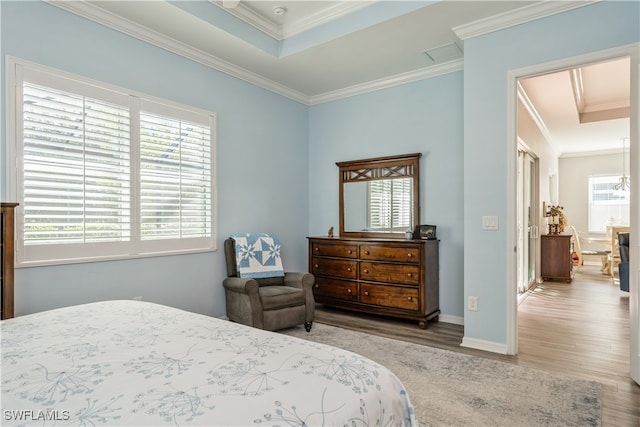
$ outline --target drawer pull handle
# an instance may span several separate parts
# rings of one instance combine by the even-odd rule
[[[317,253],[318,252],[320,251],[319,247],[315,247],[314,249]]]
[[[314,268],[318,269],[316,268],[319,268],[319,266],[320,265],[316,264],[315,263]]]
[[[351,294],[353,292],[351,291],[353,290],[349,289],[346,291]]]
[[[365,251],[365,255],[369,255],[371,253],[369,251]]]
[[[412,257],[412,254],[410,253],[409,252],[407,256],[409,257],[407,258],[410,258]]]
[[[413,277],[412,273],[408,273],[407,275],[409,278]]]
[[[364,292],[365,296],[369,296],[369,292],[367,291]]]
[[[314,286],[316,289],[320,287],[318,286],[320,285],[316,284]]]
[[[352,250],[348,250],[347,252],[348,254],[352,254]]]
[[[364,269],[364,273],[369,273],[369,270],[368,269]]]
[[[408,297],[409,302],[410,301],[413,301],[413,297],[409,296],[411,297]]]
[[[347,271],[350,272],[353,270],[351,268],[347,268]]]

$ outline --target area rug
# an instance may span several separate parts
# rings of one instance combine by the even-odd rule
[[[416,411],[416,418],[422,426],[601,426],[601,384],[594,381],[578,380],[512,364],[362,333],[318,323],[314,323],[311,333],[307,333],[302,326],[280,331],[285,334],[312,341],[333,345],[368,357],[393,371],[404,383]]]

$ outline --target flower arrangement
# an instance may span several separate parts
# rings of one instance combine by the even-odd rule
[[[557,205],[550,205],[546,216],[551,218],[549,224],[553,224],[556,225],[559,232],[563,232],[567,224],[567,219],[563,211],[563,206]]]

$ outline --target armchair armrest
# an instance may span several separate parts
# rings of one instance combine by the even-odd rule
[[[224,279],[223,284],[224,288],[228,290],[249,295],[255,294],[256,295],[258,294],[259,284],[255,279],[250,278],[228,277]]]
[[[304,289],[311,291],[311,288],[315,281],[315,279],[313,275],[309,273],[297,272],[285,272],[284,281],[284,285]]]

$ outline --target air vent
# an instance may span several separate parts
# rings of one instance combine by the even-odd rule
[[[454,42],[452,43],[429,49],[424,52],[428,59],[433,63],[437,63],[449,61],[455,59],[461,58],[463,55],[461,48]]]

